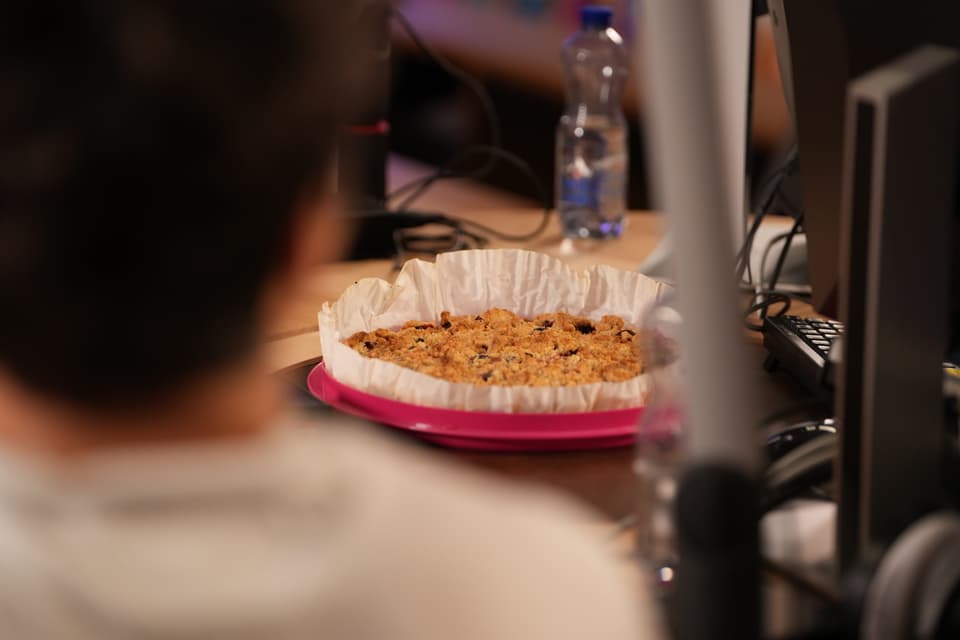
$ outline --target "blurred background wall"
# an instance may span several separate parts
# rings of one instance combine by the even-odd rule
[[[589,0],[393,0],[429,45],[483,81],[490,91],[502,123],[504,146],[528,161],[552,193],[555,127],[563,108],[564,88],[559,52],[563,40],[579,27],[579,8]],[[473,94],[425,57],[399,29],[393,29],[394,53],[392,83],[392,151],[434,164],[442,163],[468,144],[488,141],[483,111]],[[770,28],[764,17],[758,22],[752,128],[755,172],[761,173],[791,137]],[[649,205],[643,158],[643,86],[634,73],[623,100],[631,128],[631,171],[629,207],[645,209]],[[485,179],[492,184],[533,198],[534,193],[528,181],[507,165],[501,165]],[[606,0],[615,11],[615,26],[631,46],[635,37],[631,12],[632,0]]]

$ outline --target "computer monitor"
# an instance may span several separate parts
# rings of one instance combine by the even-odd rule
[[[937,76],[923,60],[925,45],[942,45],[960,51],[960,4],[953,0],[769,0],[784,80],[796,129],[810,273],[816,307],[834,316],[838,311],[848,327],[835,407],[842,441],[835,471],[839,484],[838,554],[844,571],[889,542],[923,510],[935,507],[940,499],[944,440],[941,409],[942,377],[937,360],[960,343],[960,259],[957,158],[960,147],[952,136],[960,119],[960,109],[947,107],[960,91],[960,75]],[[926,80],[922,68],[943,81]],[[911,237],[925,237],[927,245],[911,241]],[[952,240],[952,255],[945,244],[944,240]]]
[[[960,47],[960,3],[955,0],[768,0],[785,94],[796,131],[799,159],[801,197],[807,238],[808,264],[814,306],[828,316],[837,316],[837,284],[841,210],[845,99],[848,82],[924,43]],[[954,278],[954,291],[960,295],[960,278]],[[960,343],[959,330],[954,337],[954,345]]]

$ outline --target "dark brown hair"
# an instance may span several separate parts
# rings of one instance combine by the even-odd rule
[[[0,3],[0,366],[34,389],[71,401],[92,406],[149,401],[191,377],[247,354],[257,338],[256,309],[266,278],[284,262],[296,200],[321,179],[328,165],[351,56],[345,50],[352,2],[323,0],[12,0]]]

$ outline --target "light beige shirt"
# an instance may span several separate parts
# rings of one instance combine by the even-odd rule
[[[307,428],[286,426],[244,444],[199,445],[116,451],[57,466],[10,456],[0,457],[0,639],[302,639],[399,640],[446,639],[635,639],[655,637],[647,606],[577,510],[554,496],[509,487],[446,465],[427,452],[412,451],[357,429],[317,424]]]

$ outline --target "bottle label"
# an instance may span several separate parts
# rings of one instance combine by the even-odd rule
[[[565,205],[588,209],[607,215],[622,215],[624,211],[625,189],[625,175],[620,171],[599,170],[588,176],[567,175],[563,177],[561,200]]]
[[[596,174],[589,176],[566,175],[563,179],[563,188],[562,199],[565,204],[592,209],[596,209],[599,204],[598,176]]]

